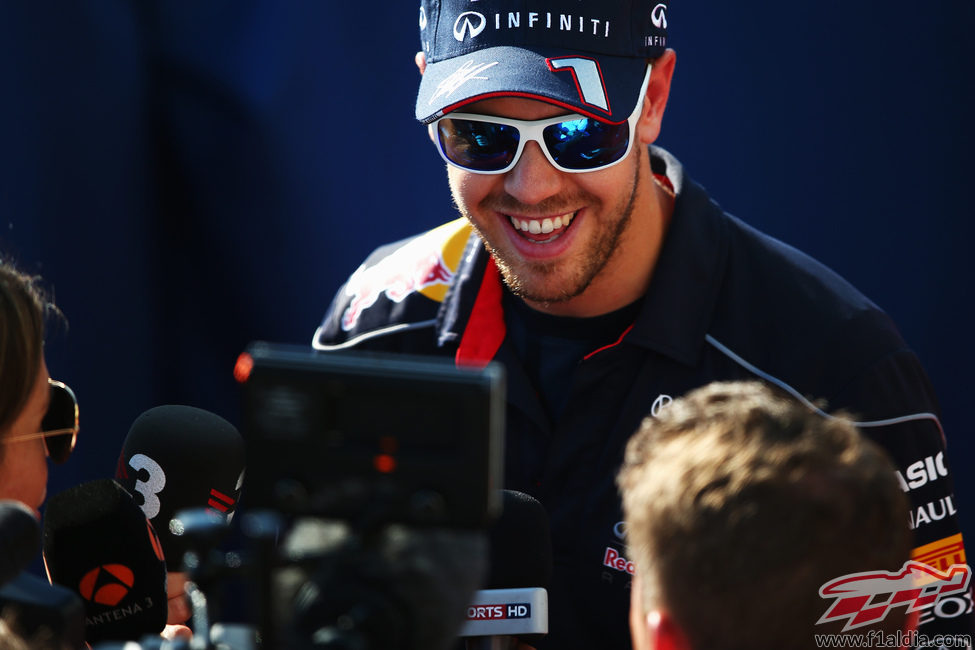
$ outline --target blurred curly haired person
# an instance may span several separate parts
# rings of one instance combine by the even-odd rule
[[[654,418],[646,418],[627,446],[618,482],[622,495],[629,555],[635,565],[630,621],[635,648],[741,649],[815,648],[815,634],[838,632],[843,625],[816,623],[832,603],[819,595],[820,586],[845,574],[876,570],[898,572],[909,558],[912,538],[908,523],[908,505],[885,451],[859,433],[846,418],[822,415],[758,382],[727,382],[705,385],[668,405]],[[904,629],[906,607],[895,607],[880,624],[885,633]]]

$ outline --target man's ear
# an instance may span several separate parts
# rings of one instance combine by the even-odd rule
[[[683,631],[666,611],[652,610],[646,617],[648,636],[650,643],[649,647],[655,650],[691,650],[691,647]]]
[[[654,62],[640,118],[637,126],[640,142],[645,145],[653,143],[659,135],[662,121],[669,95],[676,59],[676,53],[669,48]]]
[[[425,53],[421,50],[416,53],[415,58],[415,62],[422,77],[426,68],[426,60]],[[428,127],[428,136],[432,142],[436,143],[436,135],[434,129],[434,125],[431,123]]]
[[[676,623],[666,611],[654,608],[648,613],[644,612],[642,593],[642,577],[638,571],[631,582],[631,597],[629,618],[632,646],[634,650],[692,650],[683,632]]]

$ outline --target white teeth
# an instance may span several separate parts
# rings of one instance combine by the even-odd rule
[[[574,218],[575,213],[571,213],[552,218],[546,218],[542,220],[523,220],[512,217],[508,217],[514,229],[533,234],[548,234],[568,226]]]

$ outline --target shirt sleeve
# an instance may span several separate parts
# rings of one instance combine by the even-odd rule
[[[963,566],[970,576],[965,590],[945,587],[933,604],[921,610],[918,632],[930,638],[940,634],[971,634],[975,628],[970,574],[958,513],[959,508],[970,504],[959,504],[955,496],[954,479],[947,446],[948,441],[940,421],[940,410],[929,380],[916,356],[909,349],[904,348],[885,356],[847,386],[841,400],[853,414],[860,430],[887,450],[896,467],[897,480],[910,502],[909,524],[915,537],[911,560],[931,567],[938,575],[948,576],[954,566]]]

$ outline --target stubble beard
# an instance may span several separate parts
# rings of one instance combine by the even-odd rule
[[[584,293],[621,247],[623,236],[631,222],[641,180],[642,159],[639,152],[630,191],[607,215],[619,215],[606,229],[599,232],[576,270],[568,275],[563,268],[565,261],[527,261],[518,256],[494,245],[477,226],[477,220],[458,204],[461,213],[470,223],[495,261],[503,280],[513,294],[527,301],[544,305],[568,302]],[[550,206],[548,201],[527,209],[507,194],[497,197],[486,197],[479,205],[483,214],[492,211],[504,213],[524,214],[533,211],[541,213],[557,214],[566,211],[554,205],[599,205],[599,198],[585,192],[568,200],[554,196]],[[560,272],[567,276],[559,279]],[[548,286],[554,282],[558,282],[557,286]]]

